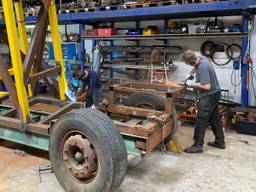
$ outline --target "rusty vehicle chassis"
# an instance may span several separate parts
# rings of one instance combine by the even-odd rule
[[[166,91],[166,98],[165,111],[158,111],[125,106],[115,102],[119,94],[119,90],[115,91],[114,85],[107,94],[107,97],[103,103],[99,105],[99,110],[107,114],[111,118],[123,137],[128,153],[144,155],[152,151],[166,138],[172,133],[173,127],[172,107],[173,103],[173,93]],[[57,99],[35,97],[28,102],[31,109],[31,121],[24,125],[19,118],[19,114],[13,106],[1,104],[0,107],[0,138],[18,143],[19,143],[44,150],[48,150],[49,138],[51,132],[51,128],[58,119],[63,115],[73,110],[81,108],[81,103],[73,102],[63,102]],[[8,95],[0,98],[0,104],[9,98]],[[49,105],[57,107],[54,111],[50,111],[47,109]],[[45,105],[45,107],[39,109],[35,107],[37,105]]]

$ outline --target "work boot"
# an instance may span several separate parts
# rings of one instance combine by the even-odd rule
[[[214,141],[215,142],[208,142],[207,145],[213,147],[221,149],[225,149],[225,144],[221,144]]]
[[[192,145],[192,146],[185,149],[184,152],[187,153],[203,153],[203,146],[197,145],[193,144],[195,145]]]

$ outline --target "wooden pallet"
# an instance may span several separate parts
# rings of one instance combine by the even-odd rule
[[[142,3],[134,2],[125,3],[122,7],[125,9],[141,8],[144,7],[150,7],[165,6],[176,5],[176,1],[168,0],[170,1],[166,0],[168,1],[152,2],[146,2]]]
[[[32,16],[36,16],[37,15],[35,11],[31,11],[33,12],[26,12],[25,15],[27,17]]]
[[[149,2],[143,3],[143,7],[150,7],[165,6],[175,5],[178,3],[175,1],[173,1],[169,0],[171,1],[167,1],[153,2]]]
[[[138,8],[142,8],[143,7],[143,3],[139,3],[133,2],[135,3],[125,3],[123,6],[124,9],[129,9]]]
[[[97,10],[100,11],[105,11],[114,10],[118,10],[120,7],[117,5],[111,5],[107,6],[103,6],[97,7]]]
[[[70,9],[61,9],[57,12],[60,14],[70,13],[74,13],[89,12],[93,12],[97,10],[96,7],[90,7],[86,8],[82,8]]]

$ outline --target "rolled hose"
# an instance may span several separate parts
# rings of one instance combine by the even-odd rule
[[[214,62],[213,63],[219,66],[223,66],[228,64],[229,63],[233,60],[236,59],[241,58],[242,54],[242,49],[240,45],[236,44],[231,44],[229,45],[225,43],[215,44],[214,42],[210,41],[206,41],[202,44],[201,49],[201,54],[205,56],[205,57],[212,58],[210,59]],[[228,58],[228,60],[222,63],[217,62],[215,58],[214,57],[215,54],[218,50],[218,46],[220,45],[224,45],[226,47],[225,50],[226,55]],[[236,58],[234,55],[234,49],[238,49],[240,54]]]

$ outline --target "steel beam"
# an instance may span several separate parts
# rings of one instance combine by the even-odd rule
[[[32,75],[32,76],[29,77],[29,83],[36,82],[49,76],[56,75],[58,75],[61,71],[61,67],[59,66],[55,66],[57,67],[50,68],[46,70],[40,72]]]
[[[41,39],[43,38],[41,32],[42,34],[43,30],[47,30],[48,22],[48,13],[44,6],[41,6],[39,14],[39,19],[33,32],[32,38],[31,40],[29,49],[24,61],[24,72],[25,82],[27,82],[32,67],[35,61],[35,56],[37,52],[40,45],[40,43],[38,43],[43,41]]]
[[[46,135],[31,133],[29,134],[21,131],[17,129],[10,128],[5,126],[0,126],[0,138],[6,140],[17,143],[25,145],[39,149],[46,151],[48,151],[49,147],[49,137],[50,136]]]
[[[14,12],[12,1],[11,2],[7,0],[2,0],[2,4],[4,12],[5,19],[8,36],[8,38],[10,50],[14,72],[14,76],[16,84],[16,88],[19,102],[21,110],[22,116],[22,124],[26,124],[29,118],[30,112],[29,108],[27,95],[26,88],[24,84],[24,80],[22,63],[20,51],[19,46],[16,45],[19,41],[16,25],[15,17]]]
[[[249,65],[248,63],[242,63],[241,66],[241,105],[244,107],[248,107],[249,101],[249,84],[250,80]],[[242,40],[242,58],[245,58],[242,60],[246,60],[247,55],[248,51],[248,37],[244,37]],[[248,32],[249,20],[249,16],[243,16],[243,32]]]
[[[2,57],[0,53],[0,76],[1,76],[4,83],[7,88],[12,103],[15,108],[18,109],[19,107],[17,92],[15,85],[13,80],[9,74],[8,70],[2,61]]]
[[[58,63],[61,67],[61,73],[62,74],[58,75],[58,79],[59,93],[60,100],[64,101],[66,99],[65,94],[66,90],[66,86],[65,69],[61,46],[59,30],[58,25],[58,21],[57,17],[56,12],[55,0],[52,0],[50,5],[48,9],[49,18],[52,36],[53,46],[55,59],[57,64]]]
[[[70,103],[66,105],[59,109],[51,115],[47,117],[41,121],[39,122],[42,124],[49,124],[51,121],[61,117],[61,116],[70,111],[73,109],[77,109],[81,106],[79,104],[75,103]]]
[[[19,1],[14,1],[14,6],[16,14],[17,21],[18,27],[19,36],[21,45],[21,49],[24,54],[26,55],[28,50],[29,45],[28,42],[26,31],[25,25],[25,21],[23,9],[22,0],[17,0]]]

